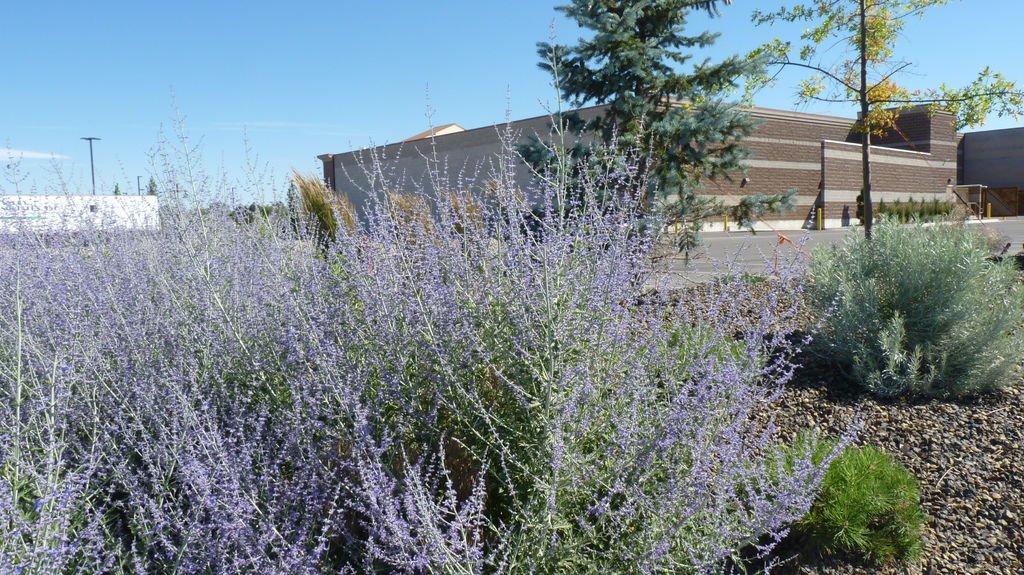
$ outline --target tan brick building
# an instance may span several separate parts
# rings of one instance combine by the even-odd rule
[[[856,199],[861,187],[861,165],[860,134],[853,131],[853,119],[760,108],[747,110],[759,123],[752,136],[743,141],[753,154],[744,173],[734,174],[731,180],[708,182],[704,192],[731,205],[744,195],[777,193],[797,188],[795,211],[767,217],[758,227],[780,229],[816,229],[817,208],[822,208],[824,228],[832,228],[856,223]],[[401,143],[338,154],[321,154],[325,179],[335,191],[346,194],[358,209],[366,205],[370,196],[381,191],[384,182],[400,187],[419,186],[429,190],[437,186],[437,172],[430,173],[425,157],[436,158],[445,169],[443,185],[460,188],[460,181],[480,181],[497,166],[497,156],[502,147],[523,141],[531,134],[547,135],[550,120],[546,115],[501,125],[467,130],[451,125],[425,132]],[[875,140],[878,145],[872,147],[873,202],[913,199],[946,199],[957,175],[957,138],[950,114],[929,114],[923,107],[902,111],[895,131]],[[525,188],[529,186],[530,174],[524,165],[516,169],[516,180]],[[602,106],[579,110],[584,118],[601,113]],[[712,220],[705,229],[721,229],[722,222]]]

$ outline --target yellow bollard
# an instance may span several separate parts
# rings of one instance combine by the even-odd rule
[[[817,227],[818,231],[823,231],[823,208],[819,207],[817,210],[816,218],[817,220]]]
[[[986,218],[991,218],[992,216],[992,205],[989,201],[989,203],[987,203],[986,212]]]
[[[723,214],[723,229],[725,232],[729,232],[728,214]]]

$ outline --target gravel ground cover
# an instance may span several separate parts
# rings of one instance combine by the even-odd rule
[[[881,400],[846,382],[837,371],[820,359],[804,355],[796,359],[801,365],[781,400],[770,406],[760,417],[773,419],[783,439],[789,440],[801,429],[814,428],[827,435],[837,436],[857,425],[857,445],[873,445],[888,452],[909,468],[920,484],[923,510],[927,516],[922,559],[916,564],[880,568],[843,557],[821,558],[792,538],[778,547],[775,559],[782,562],[771,571],[783,575],[879,573],[884,574],[991,574],[1024,575],[1024,380],[998,394],[966,400]],[[695,302],[715,295],[716,289],[707,284],[673,292],[668,299],[672,302]],[[793,322],[804,327],[814,322],[805,308]],[[755,314],[767,302],[749,301],[741,304]]]
[[[963,400],[878,399],[845,381],[837,371],[820,359],[806,354],[796,359],[801,365],[783,397],[759,416],[773,419],[782,439],[791,440],[800,429],[814,428],[827,435],[838,436],[857,425],[856,444],[878,446],[907,466],[920,483],[923,510],[927,516],[922,559],[916,564],[879,568],[844,557],[820,558],[792,538],[780,545],[774,558],[782,562],[770,571],[781,575],[840,574],[989,574],[1024,575],[1024,380],[995,395]],[[717,296],[715,284],[706,283],[661,295],[672,303],[693,304]],[[768,302],[746,301],[739,304],[755,316]],[[801,327],[813,324],[813,319],[805,307],[793,321]]]
[[[920,482],[923,509],[927,515],[923,557],[918,565],[899,565],[883,570],[842,559],[823,560],[810,553],[796,553],[796,542],[788,542],[777,554],[784,564],[772,573],[828,574],[865,573],[946,573],[1024,574],[1024,386],[1019,384],[997,395],[966,401],[881,401],[843,383],[833,371],[809,358],[802,358],[804,364],[784,398],[768,410],[785,437],[791,437],[798,429],[813,428],[837,436],[852,425],[860,425],[856,443],[881,447],[905,464]]]

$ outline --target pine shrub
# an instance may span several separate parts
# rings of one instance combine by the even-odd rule
[[[901,226],[890,221],[879,225],[871,242],[853,233],[839,246],[816,250],[811,258],[809,300],[822,322],[815,348],[850,378],[880,397],[913,394],[929,396],[959,396],[993,392],[1014,382],[1024,349],[1020,327],[1024,307],[1014,265],[991,261],[985,238],[969,227],[948,225],[928,226]]]
[[[848,447],[830,463],[817,498],[809,513],[795,525],[797,534],[805,538],[824,554],[848,554],[859,560],[880,565],[895,560],[914,561],[920,556],[922,549],[922,534],[925,517],[920,508],[920,493],[918,483],[906,467],[877,447]],[[818,459],[826,451],[819,446],[812,448]]]

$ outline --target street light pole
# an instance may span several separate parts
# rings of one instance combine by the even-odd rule
[[[95,175],[93,155],[93,141],[100,140],[100,138],[94,137],[83,137],[80,139],[89,141],[90,157],[90,162],[92,181],[92,195],[96,195],[95,180]]]

